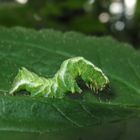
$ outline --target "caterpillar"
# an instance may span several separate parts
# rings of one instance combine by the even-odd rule
[[[106,86],[109,82],[109,80],[102,71],[102,70],[97,67],[89,61],[82,57],[75,57],[66,60],[61,64],[60,68],[54,76],[53,78],[47,78],[41,77],[34,73],[35,72],[30,72],[30,71],[23,67],[20,69],[13,82],[12,89],[11,87],[10,94],[14,94],[14,93],[19,91],[24,90],[28,91],[32,97],[35,96],[49,97],[56,98],[63,98],[67,92],[76,93],[81,93],[82,89],[78,86],[76,79],[79,76],[84,81],[86,86],[87,86],[92,90],[94,90],[94,92],[98,93],[98,91],[102,91]]]

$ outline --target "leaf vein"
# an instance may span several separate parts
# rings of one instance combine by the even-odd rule
[[[33,44],[28,42],[24,43],[26,42],[22,42],[10,40],[3,39],[5,40],[0,40],[2,42],[8,42],[9,44],[9,41],[11,45],[11,43],[16,44],[21,44],[19,45],[23,44],[22,45],[24,44],[29,46],[35,48],[50,52],[51,53],[53,53],[63,56],[70,58],[68,57],[73,57],[75,56],[69,53],[65,52],[64,52],[61,50],[62,51],[54,50],[44,47],[39,47],[42,45]]]
[[[66,119],[70,122],[77,127],[81,127],[83,126],[74,121],[70,118],[58,107],[54,104],[52,104],[53,107]]]
[[[112,74],[110,74],[110,77],[115,80],[125,85],[132,90],[133,90],[137,93],[140,94],[140,90],[139,90],[133,85],[129,83],[125,80],[119,77]]]

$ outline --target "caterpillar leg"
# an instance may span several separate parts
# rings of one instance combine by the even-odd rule
[[[73,93],[81,93],[82,91],[82,90],[77,83],[76,79],[71,78],[73,77],[69,78],[69,81],[65,82],[68,83],[67,89]]]

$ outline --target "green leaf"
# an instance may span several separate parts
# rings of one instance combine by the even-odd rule
[[[0,94],[1,92],[0,101],[0,130],[10,130],[32,132],[44,132],[57,131],[77,128],[81,129],[90,126],[96,126],[100,124],[117,122],[121,120],[127,120],[130,118],[139,118],[140,114],[140,73],[139,75],[140,67],[140,52],[136,51],[130,46],[116,41],[109,37],[100,38],[85,36],[81,34],[73,32],[63,33],[51,30],[46,30],[36,31],[31,29],[17,28],[8,29],[0,27]],[[92,92],[85,89],[83,93],[85,99],[81,100],[69,99],[69,97],[62,99],[32,98],[28,96],[10,96],[4,93],[10,89],[13,80],[19,68],[23,66],[32,71],[42,76],[50,77],[54,75],[64,60],[76,56],[82,56],[89,60],[102,69],[109,78],[110,80],[110,91],[99,93],[99,95],[94,95]]]

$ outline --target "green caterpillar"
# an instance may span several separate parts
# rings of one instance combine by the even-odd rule
[[[108,78],[105,76],[101,69],[98,68],[89,61],[85,59],[82,57],[75,57],[64,61],[61,66],[57,73],[55,74],[53,78],[48,78],[40,77],[36,74],[27,70],[27,69],[23,67],[18,73],[14,80],[12,88],[10,91],[10,94],[12,94],[21,90],[25,90],[29,92],[31,96],[54,97],[52,98],[63,98],[65,94],[69,92],[76,93],[81,93],[82,91],[80,87],[78,85],[76,79],[79,75],[80,76],[87,86],[96,92],[101,91],[102,91],[109,82]]]

